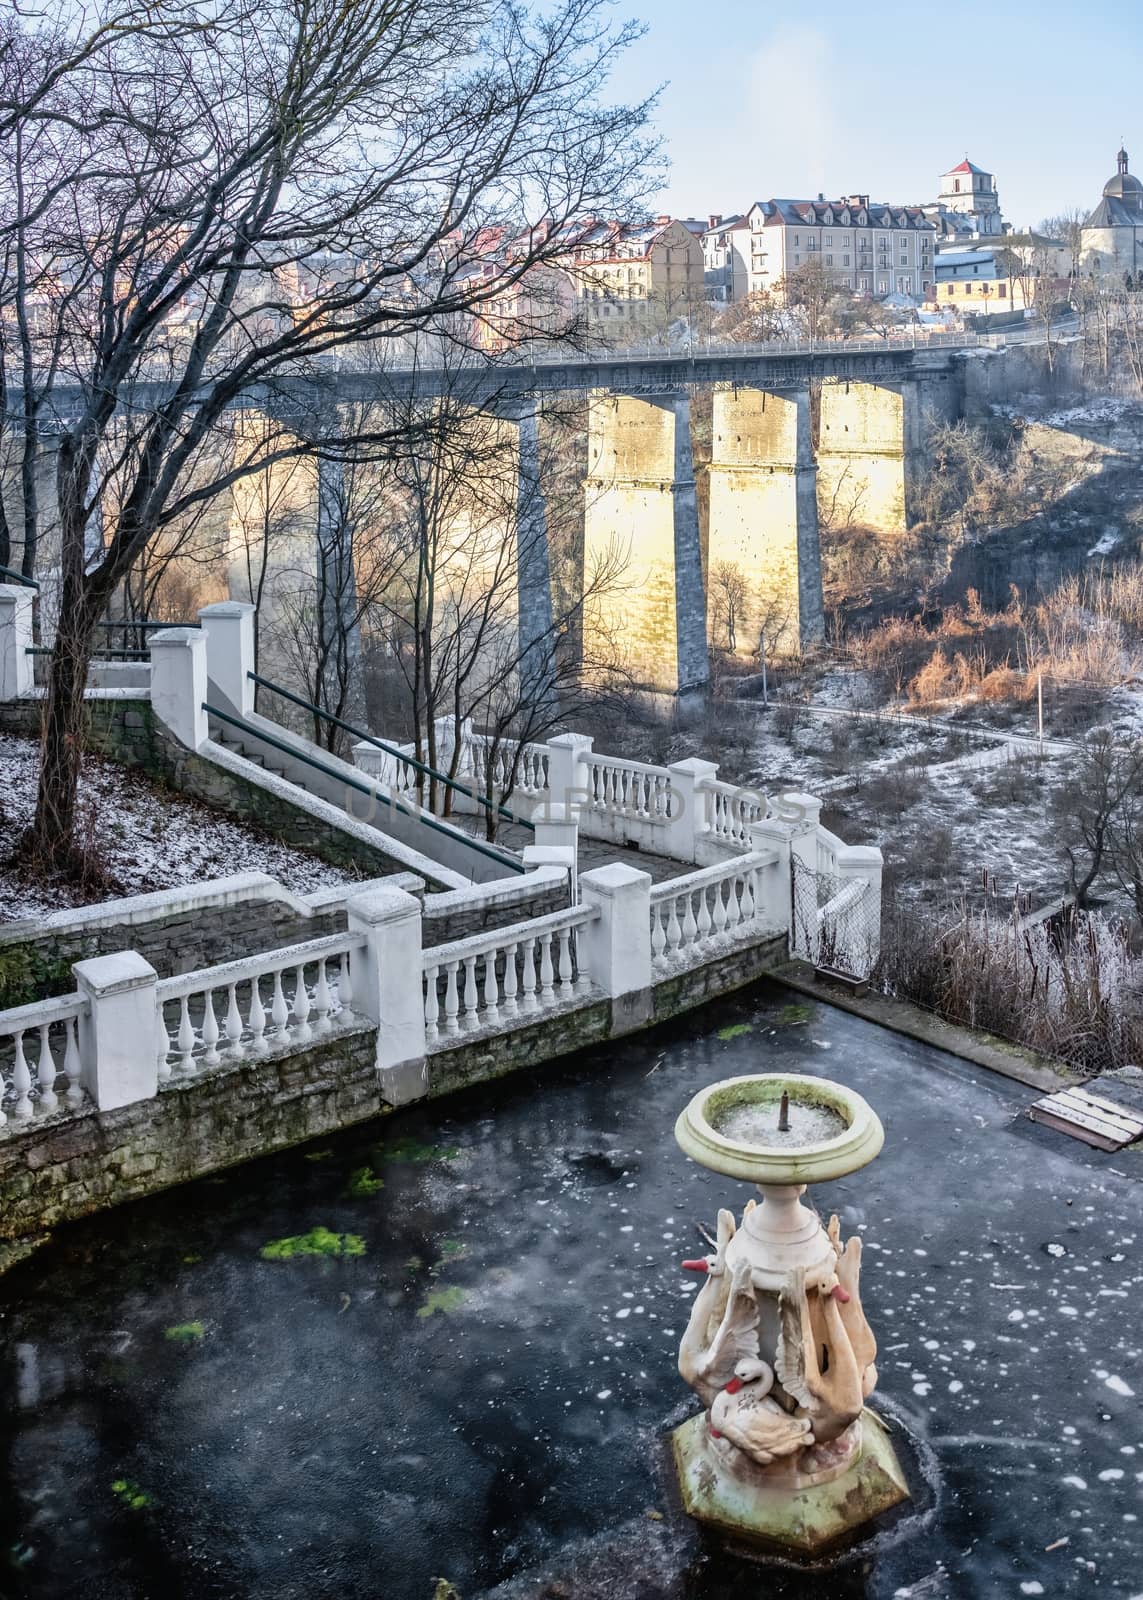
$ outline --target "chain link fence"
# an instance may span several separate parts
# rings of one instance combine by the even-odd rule
[[[792,861],[793,927],[793,954],[812,963],[814,967],[861,983],[869,978],[878,959],[880,911],[875,890],[866,879],[852,876],[842,877],[810,866],[795,856]]]

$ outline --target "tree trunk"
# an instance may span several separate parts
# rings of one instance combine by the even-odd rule
[[[75,827],[78,789],[86,728],[85,690],[94,631],[93,614],[69,584],[65,584],[50,668],[49,687],[43,730],[42,755],[35,815],[28,843],[28,852],[38,865],[49,871],[68,871],[76,865]]]

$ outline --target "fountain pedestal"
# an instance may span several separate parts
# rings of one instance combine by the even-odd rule
[[[851,1173],[877,1156],[884,1138],[880,1121],[862,1098],[839,1085],[819,1078],[759,1075],[720,1082],[696,1095],[678,1119],[675,1136],[686,1153],[715,1171],[757,1182],[764,1201],[749,1203],[739,1227],[729,1211],[720,1211],[716,1252],[687,1266],[705,1276],[680,1348],[679,1370],[704,1401],[705,1411],[675,1430],[673,1446],[683,1500],[687,1513],[740,1543],[809,1557],[843,1541],[872,1519],[908,1497],[909,1489],[883,1425],[864,1405],[876,1382],[876,1342],[862,1311],[859,1288],[861,1244],[854,1238],[843,1246],[836,1216],[827,1229],[801,1201],[807,1182]]]

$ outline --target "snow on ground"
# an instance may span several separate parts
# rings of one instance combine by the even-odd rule
[[[138,771],[88,757],[80,790],[80,837],[94,848],[119,895],[140,894],[242,872],[261,871],[278,878],[287,888],[299,893],[352,880],[351,875],[295,848],[285,846],[198,803],[156,787]],[[71,884],[27,884],[4,859],[33,817],[39,749],[36,741],[0,735],[0,921],[34,917],[109,896],[84,894]]]

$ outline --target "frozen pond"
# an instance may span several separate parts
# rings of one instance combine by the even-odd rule
[[[375,1600],[431,1600],[440,1576],[472,1600],[501,1585],[518,1596],[811,1596],[811,1600],[1139,1595],[1143,1470],[1140,1155],[1099,1156],[1020,1117],[1032,1091],[765,985],[656,1035],[637,1038],[79,1224],[0,1282],[4,1436],[0,1485],[0,1596],[123,1600]],[[677,1264],[704,1249],[695,1229],[725,1203],[739,1212],[750,1192],[687,1161],[671,1137],[675,1115],[705,1082],[763,1069],[838,1077],[868,1098],[886,1123],[886,1149],[873,1166],[811,1194],[866,1239],[863,1297],[880,1344],[878,1404],[920,1438],[938,1464],[935,1505],[841,1573],[733,1584],[678,1525],[662,1473],[661,1428],[687,1406],[674,1356],[696,1281]],[[582,1544],[615,1537],[606,1580],[573,1577]]]

